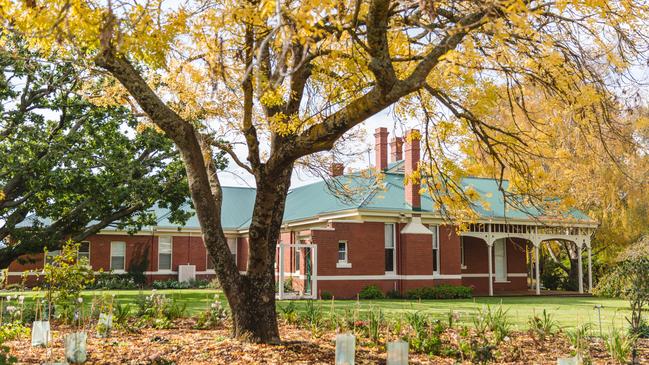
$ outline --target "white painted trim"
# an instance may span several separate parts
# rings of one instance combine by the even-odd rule
[[[354,223],[356,224],[361,223],[365,223],[365,221],[363,220],[346,220],[332,219],[327,221],[330,223]]]
[[[338,261],[336,264],[336,268],[341,269],[347,269],[352,268],[352,264],[349,262],[344,262]]]
[[[342,281],[346,280],[350,281],[361,280],[433,280],[456,279],[460,279],[463,277],[460,275],[448,275],[444,274],[436,275],[407,275],[387,274],[385,275],[347,275],[325,276],[318,276],[317,280],[332,281]]]
[[[334,231],[337,229],[330,227],[315,227],[310,229],[312,231]]]
[[[487,273],[465,273],[461,275],[464,278],[486,278],[490,275]],[[528,273],[508,273],[507,276],[510,277],[527,277]]]

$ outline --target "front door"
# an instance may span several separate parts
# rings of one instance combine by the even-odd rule
[[[495,241],[494,248],[494,255],[495,277],[496,281],[507,281],[507,268],[506,245],[506,239],[500,239]]]

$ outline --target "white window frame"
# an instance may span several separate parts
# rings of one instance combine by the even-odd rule
[[[293,259],[294,263],[294,272],[299,275],[300,273],[301,266],[300,259],[301,258],[300,253],[300,247],[295,247],[294,250],[294,255]]]
[[[344,240],[339,240],[338,242],[337,257],[338,259],[336,264],[336,268],[351,268],[352,266],[349,260],[348,241]],[[344,258],[342,261],[340,258],[340,252],[341,254],[340,245],[343,244],[344,246]]]
[[[233,257],[235,264],[237,264],[238,246],[238,238],[236,237],[228,237],[227,240],[228,247],[230,251],[230,252]],[[233,245],[230,244],[233,243]]]
[[[392,266],[393,270],[391,271],[385,271],[385,274],[396,274],[397,270],[397,264],[396,255],[397,257],[396,251],[397,247],[396,236],[396,224],[392,223],[385,223],[385,227],[389,226],[391,226],[392,230],[392,245],[391,249],[393,250],[393,264]],[[390,247],[387,247],[387,240],[385,240],[386,236],[386,235],[384,231],[384,250],[390,249]],[[384,263],[384,270],[385,268],[385,261]]]
[[[125,272],[126,264],[126,242],[124,241],[111,241],[110,244],[110,254],[109,269],[114,272],[120,273]],[[113,265],[112,264],[114,255],[113,254],[114,247],[113,246],[118,243],[122,244],[124,248],[123,263],[123,268],[121,269],[113,269]]]
[[[88,244],[88,250],[87,254],[88,264],[90,264],[91,252],[91,245],[90,241],[84,241],[80,242],[80,246],[81,248],[81,244],[86,243]],[[81,257],[80,254],[81,251],[78,251],[77,254],[77,261]],[[83,258],[84,257],[86,257],[84,252]]]
[[[441,267],[440,252],[439,227],[438,225],[433,225],[428,227],[431,232],[433,233],[432,246],[431,248],[434,255],[433,260],[435,261],[432,263],[433,267],[433,274],[436,275],[440,274]],[[436,271],[435,269],[436,266]]]
[[[173,268],[173,236],[171,235],[161,235],[159,236],[158,237],[158,271],[171,272]],[[169,268],[161,268],[160,265],[160,256],[163,254],[168,254],[170,257],[169,264]],[[164,237],[164,239],[169,239],[169,251],[163,253],[161,250],[161,241]]]

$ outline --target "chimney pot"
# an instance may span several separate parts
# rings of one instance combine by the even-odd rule
[[[415,181],[411,178],[414,172],[418,170],[420,159],[420,143],[421,135],[418,129],[412,129],[406,134],[405,151],[405,163],[404,170],[407,180],[405,184],[405,197],[406,203],[410,205],[413,210],[421,210],[421,198],[419,194],[420,187],[419,178]]]
[[[376,129],[374,134],[375,138],[375,148],[376,168],[380,170],[386,170],[388,163],[388,132],[387,128],[382,127]]]
[[[390,145],[391,157],[390,162],[394,162],[399,161],[403,159],[403,138],[401,137],[395,137],[391,140]]]
[[[333,178],[334,177],[340,176],[344,174],[344,164],[342,163],[335,162],[331,164],[330,169],[330,174]]]

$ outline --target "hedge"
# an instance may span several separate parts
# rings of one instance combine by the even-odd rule
[[[423,287],[410,290],[406,294],[406,299],[454,299],[471,298],[472,296],[473,289],[470,287],[458,285],[441,284],[433,287]]]

